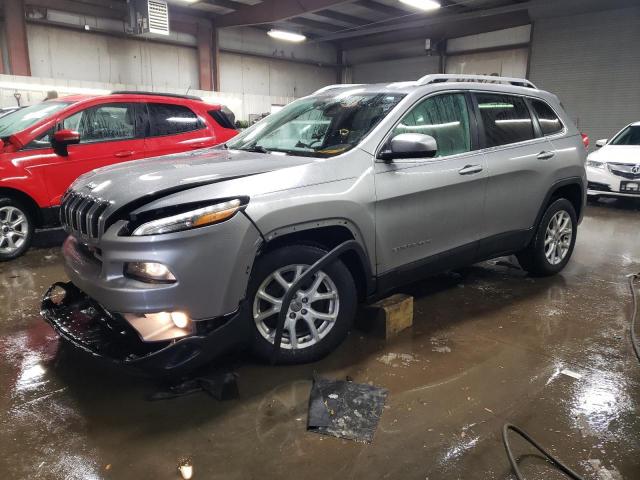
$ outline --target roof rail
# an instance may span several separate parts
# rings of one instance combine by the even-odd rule
[[[178,98],[202,101],[201,97],[190,95],[186,95],[170,93],[154,92],[144,91],[124,90],[119,91],[111,91],[111,95],[122,94],[145,95]]]
[[[450,81],[467,82],[490,83],[500,83],[537,89],[537,88],[531,81],[522,78],[506,77],[486,75],[445,74],[429,74],[419,79],[416,83],[419,85],[424,85]]]
[[[351,88],[363,85],[364,84],[332,84],[334,85],[329,85],[321,88],[313,93],[314,95],[320,93],[333,89],[346,88]]]

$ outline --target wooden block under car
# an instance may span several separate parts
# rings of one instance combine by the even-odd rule
[[[386,339],[390,339],[402,331],[412,326],[413,322],[413,297],[405,294],[395,294],[363,308],[357,322],[357,326],[362,330],[369,332]]]

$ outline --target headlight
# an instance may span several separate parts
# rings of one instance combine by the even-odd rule
[[[587,160],[586,165],[589,167],[600,169],[604,169],[606,165],[606,164],[607,163],[593,160]]]
[[[141,225],[134,230],[132,234],[134,236],[154,235],[175,232],[214,224],[232,217],[239,209],[242,202],[238,199],[234,199],[229,201],[209,206],[148,222]]]

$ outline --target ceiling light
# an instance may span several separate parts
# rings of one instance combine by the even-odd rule
[[[270,37],[281,40],[293,42],[301,42],[306,40],[306,36],[298,33],[293,32],[274,29],[270,29],[267,33]]]
[[[400,2],[415,8],[426,11],[435,10],[440,8],[441,6],[440,2],[435,0],[400,0]]]

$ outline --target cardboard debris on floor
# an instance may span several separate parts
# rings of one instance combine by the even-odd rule
[[[365,384],[359,384],[348,381],[334,381],[315,376],[309,399],[308,431],[330,436],[368,443],[372,442],[388,393],[387,389]]]

